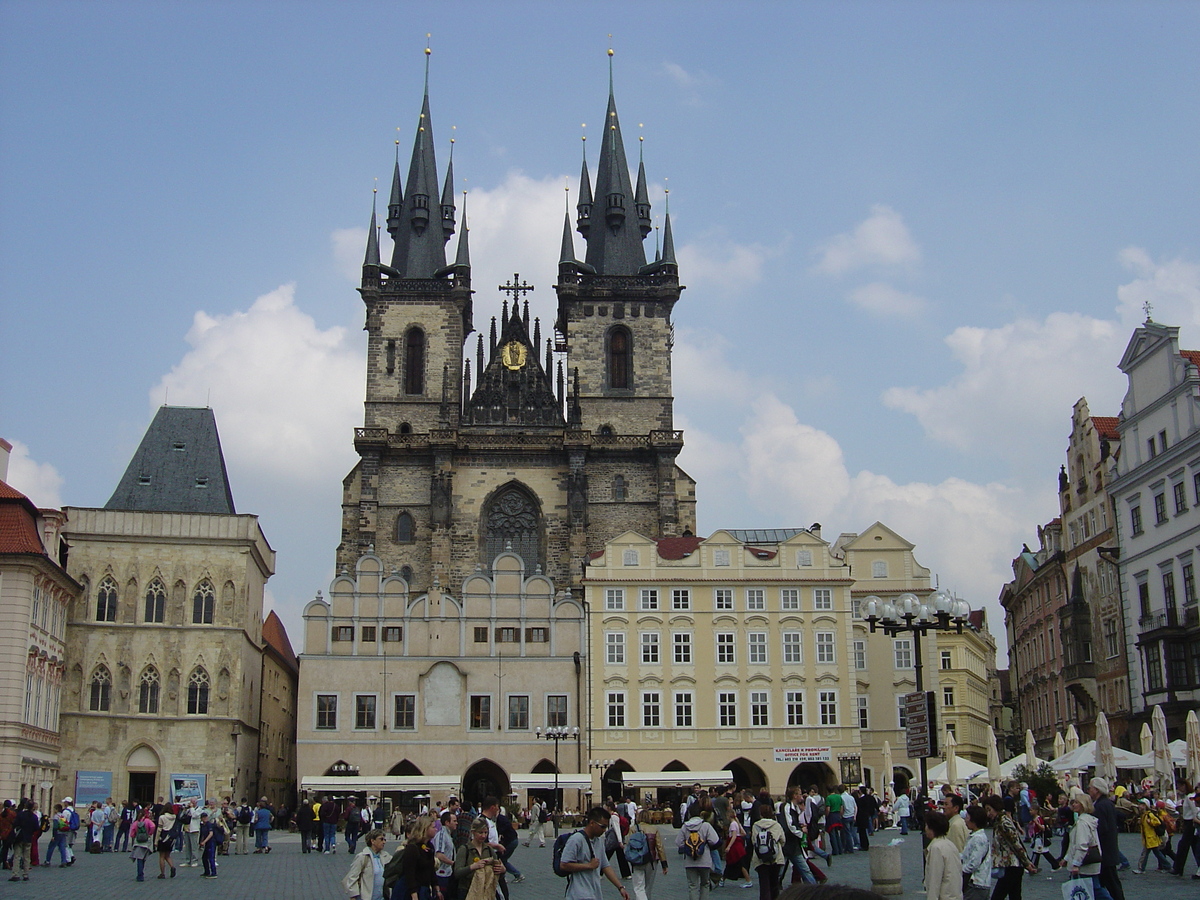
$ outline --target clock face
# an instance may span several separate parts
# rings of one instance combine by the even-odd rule
[[[525,365],[527,353],[527,348],[523,343],[516,341],[512,341],[501,348],[501,360],[504,366],[510,370],[519,370]]]

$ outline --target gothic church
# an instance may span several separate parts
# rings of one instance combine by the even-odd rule
[[[475,331],[467,226],[463,222],[451,263],[445,251],[457,227],[452,162],[439,180],[427,87],[406,178],[397,159],[385,223],[395,247],[390,263],[382,262],[373,211],[361,282],[368,337],[365,422],[354,434],[359,461],[344,481],[342,541],[337,552],[338,571],[351,573],[360,557],[371,552],[418,593],[439,585],[453,591],[508,549],[521,558],[526,575],[545,574],[557,587],[578,593],[585,560],[627,529],[658,538],[695,531],[695,482],[675,464],[683,434],[674,428],[671,376],[672,312],[681,292],[668,214],[662,249],[650,263],[643,244],[652,227],[645,169],[640,163],[635,184],[629,173],[611,81],[594,191],[585,153],[574,226],[585,243],[584,259],[576,259],[570,216],[565,217],[558,276],[556,322],[543,339],[540,321],[531,322],[518,278],[509,283],[499,319],[493,316],[487,336]]]

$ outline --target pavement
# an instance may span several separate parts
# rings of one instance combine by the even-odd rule
[[[135,882],[135,864],[125,853],[79,854],[75,865],[65,868],[37,868],[27,883],[0,879],[0,898],[84,898],[88,900],[274,900],[334,900],[345,896],[340,883],[351,862],[343,841],[336,854],[301,854],[298,835],[272,832],[270,854],[219,857],[218,879],[202,879],[202,868],[179,868],[176,879],[157,880],[157,855],[146,861],[147,881]],[[566,882],[552,873],[550,840],[544,849],[519,847],[512,860],[526,877],[525,883],[510,884],[511,900],[561,900]],[[1138,877],[1127,871],[1120,873],[1128,900],[1179,900],[1200,897],[1200,881],[1190,879],[1196,867],[1190,861],[1182,879],[1155,872],[1153,856],[1147,874]],[[837,856],[832,866],[825,867],[832,882],[870,889],[868,852]],[[904,897],[922,896],[920,835],[909,833],[901,845]],[[656,879],[651,900],[687,900],[687,888],[681,859],[669,849],[669,873]],[[1049,874],[1044,866],[1040,875],[1024,877],[1023,900],[1061,900],[1064,873]],[[711,892],[711,900],[757,900],[757,888],[749,890],[730,884]],[[1122,851],[1136,863],[1141,843],[1137,835],[1122,834]],[[894,827],[872,836],[872,846],[902,838]],[[662,828],[670,849],[674,846],[674,831]],[[609,887],[603,900],[617,900],[617,894]]]

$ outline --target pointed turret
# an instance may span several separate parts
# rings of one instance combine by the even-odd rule
[[[586,157],[586,137],[584,143],[584,154],[580,179],[580,192],[577,207],[577,230],[586,240],[589,234],[590,218],[593,200],[590,177]]]
[[[574,265],[576,261],[574,253],[573,238],[569,213],[564,213],[564,227],[559,261],[560,265]]]
[[[368,234],[366,250],[363,264],[365,268],[369,266],[378,267],[380,263],[378,236],[378,230],[376,210],[373,202],[372,211]]]
[[[642,242],[643,238],[636,213],[634,185],[631,181],[621,134],[614,95],[610,92],[595,186],[596,202],[603,204],[605,212],[603,226],[599,221],[586,235],[587,245],[586,261],[600,275],[635,275],[647,263]],[[627,210],[635,215],[627,215]]]
[[[639,159],[639,166],[635,196],[635,204],[640,230],[643,238],[647,236],[652,229],[650,211],[651,207],[648,196],[647,183],[643,159]]]
[[[395,243],[392,265],[404,278],[431,278],[446,266],[445,251],[446,236],[442,227],[430,227],[432,199],[440,195],[438,183],[428,91],[426,88],[414,141],[406,185],[401,200],[399,213],[393,238]],[[389,227],[392,221],[391,207],[389,203]]]
[[[661,258],[661,262],[665,264],[677,265],[670,217],[669,212],[664,216],[663,244]]]
[[[453,139],[450,154],[441,199],[441,212],[443,236],[444,242],[448,242],[450,238],[455,232],[455,217],[453,165]]]
[[[403,200],[399,162],[399,141],[397,141],[392,185],[388,208],[387,229],[394,241],[401,222],[401,212]]]

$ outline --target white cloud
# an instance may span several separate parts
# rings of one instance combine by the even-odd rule
[[[679,247],[676,254],[681,272],[686,272],[688,285],[695,289],[704,286],[710,286],[725,292],[742,291],[760,281],[766,260],[779,252],[761,245],[740,245],[724,239],[702,239]]]
[[[336,229],[330,234],[333,256],[338,269],[349,281],[356,283],[361,282],[363,261],[365,255],[367,235],[367,227],[351,227],[349,228]],[[390,258],[390,247],[385,261]]]
[[[900,214],[886,205],[874,205],[868,218],[859,224],[852,233],[837,234],[815,250],[821,257],[812,269],[819,274],[842,275],[853,270],[871,266],[906,267],[920,263],[921,250],[912,237]]]
[[[1121,263],[1136,276],[1133,281],[1118,288],[1118,314],[1122,323],[1130,329],[1145,320],[1144,304],[1149,303],[1151,307],[1151,317],[1158,322],[1179,325],[1183,327],[1200,325],[1200,265],[1179,259],[1156,263],[1145,249],[1130,246],[1124,249],[1117,255]]]
[[[174,405],[211,405],[216,412],[223,448],[232,466],[273,483],[288,483],[299,489],[311,480],[342,477],[353,459],[351,440],[353,426],[361,425],[361,406],[346,399],[364,396],[365,358],[344,328],[334,327],[323,331],[294,304],[294,285],[285,285],[256,299],[249,309],[217,317],[198,311],[186,339],[192,348],[149,394],[154,405],[166,394]]]
[[[695,86],[696,82],[695,77],[688,73],[683,67],[676,63],[670,62],[665,62],[661,68],[676,85],[683,88],[689,88]]]
[[[1123,380],[1115,366],[1127,336],[1115,322],[1056,311],[1043,320],[1021,319],[998,328],[959,327],[944,340],[962,371],[945,384],[935,388],[893,387],[883,393],[886,406],[915,415],[930,438],[964,451],[985,452],[1019,461],[1047,446],[1063,446],[1069,425],[1069,412],[1075,401],[1085,394],[1095,415],[1115,414],[1123,392]]]
[[[718,79],[703,71],[688,71],[678,64],[673,62],[663,62],[662,71],[675,86],[680,89],[683,101],[686,105],[696,107],[701,105],[701,89],[719,83]]]
[[[874,315],[893,317],[910,318],[918,315],[927,309],[928,304],[925,299],[916,295],[903,292],[883,282],[874,282],[855,289],[847,295],[847,301]]]
[[[20,441],[12,440],[12,449],[9,460],[8,476],[6,480],[9,485],[25,494],[39,508],[58,508],[62,507],[61,490],[65,480],[51,463],[39,463],[31,458],[29,447]]]

